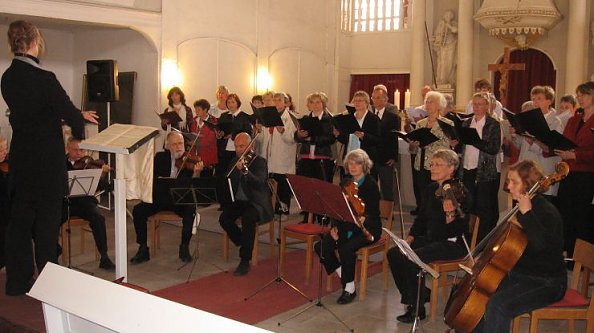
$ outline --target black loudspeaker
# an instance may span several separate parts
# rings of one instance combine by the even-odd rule
[[[119,99],[118,70],[117,61],[113,60],[87,60],[87,91],[88,101],[93,102],[111,102],[118,101]]]

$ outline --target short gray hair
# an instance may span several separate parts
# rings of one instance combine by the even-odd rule
[[[354,162],[363,166],[363,173],[368,174],[373,166],[373,163],[366,152],[362,149],[356,149],[351,151],[345,156],[343,164],[346,170],[347,166],[347,163],[349,160]]]
[[[457,154],[457,153],[450,149],[439,149],[433,154],[432,159],[438,158],[443,160],[445,162],[450,166],[454,166],[454,170],[458,169],[459,163],[459,158]]]
[[[445,109],[445,108],[447,105],[447,101],[443,94],[437,91],[429,91],[425,96],[425,100],[430,99],[438,100],[437,101],[440,109]]]

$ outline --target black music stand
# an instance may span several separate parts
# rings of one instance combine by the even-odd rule
[[[214,177],[199,177],[195,178],[159,178],[158,180],[162,185],[169,190],[169,194],[173,205],[180,205],[185,206],[190,205],[195,207],[195,216],[191,234],[196,235],[195,248],[192,256],[194,259],[186,283],[188,283],[199,258],[199,228],[201,219],[198,208],[207,206],[218,201],[216,194],[216,181]],[[206,262],[221,271],[225,270],[210,262]],[[177,269],[179,271],[189,263],[185,263]]]
[[[67,226],[68,240],[67,238],[68,246],[68,268],[72,269],[73,268],[89,274],[94,275],[93,273],[78,268],[72,267],[71,225],[70,208],[70,199],[72,198],[90,196],[94,196],[102,173],[102,169],[87,169],[83,170],[72,170],[68,171],[68,194],[66,195],[67,207]]]
[[[417,275],[418,279],[417,284],[417,292],[416,307],[415,318],[411,328],[410,332],[417,332],[419,328],[423,331],[421,324],[419,315],[420,299],[420,295],[421,285],[424,280],[424,277],[428,272],[433,278],[438,279],[440,274],[431,268],[421,260],[418,256],[405,240],[400,238],[394,234],[388,229],[384,227],[383,230],[387,233],[397,246],[402,254],[404,254],[409,260],[417,265],[421,269]]]
[[[348,223],[355,223],[355,218],[350,206],[340,186],[324,181],[318,179],[295,175],[288,174],[287,179],[299,207],[305,211]],[[324,257],[322,245],[321,249],[319,265],[319,279],[317,297],[317,302],[312,304],[293,315],[282,322],[278,322],[279,327],[283,323],[292,319],[298,316],[314,306],[318,306],[328,311],[331,315],[351,332],[355,332],[347,324],[321,302],[322,274],[323,269],[321,261]],[[322,239],[323,235],[322,233],[319,238]]]

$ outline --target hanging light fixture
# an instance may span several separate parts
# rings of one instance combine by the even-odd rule
[[[473,18],[480,23],[487,30],[491,36],[495,36],[510,46],[525,49],[551,29],[563,18],[552,0],[485,0]]]

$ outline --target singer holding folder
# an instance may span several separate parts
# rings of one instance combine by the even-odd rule
[[[354,277],[358,249],[377,241],[381,235],[381,224],[379,208],[380,193],[377,182],[370,174],[373,163],[366,152],[361,149],[355,149],[347,154],[344,161],[344,165],[349,175],[345,177],[341,183],[343,186],[351,182],[357,183],[358,189],[358,195],[365,205],[364,227],[372,236],[371,242],[365,235],[361,228],[352,223],[344,222],[338,222],[322,239],[314,245],[314,249],[320,258],[328,274],[337,273],[341,280],[343,289],[341,296],[337,300],[337,304],[347,304],[352,302],[356,296]]]
[[[456,153],[449,149],[441,149],[434,153],[430,163],[432,183],[427,186],[423,192],[423,204],[419,207],[419,212],[405,240],[425,264],[437,260],[447,260],[460,258],[466,254],[464,242],[461,236],[469,230],[469,214],[459,213],[467,211],[469,195],[465,195],[457,199],[457,205],[450,199],[440,199],[437,194],[439,189],[448,190],[444,184],[451,184],[450,191],[453,191],[455,181],[453,177],[459,165],[459,159]],[[401,295],[401,303],[406,305],[406,312],[396,317],[399,322],[412,323],[415,319],[418,290],[417,286],[419,267],[411,261],[396,247],[392,247],[387,254],[388,261],[397,287]],[[419,316],[423,320],[426,316],[424,305],[430,298],[431,290],[422,283],[421,288]],[[466,188],[462,185],[460,192],[467,194]],[[448,198],[447,194],[441,197]]]

